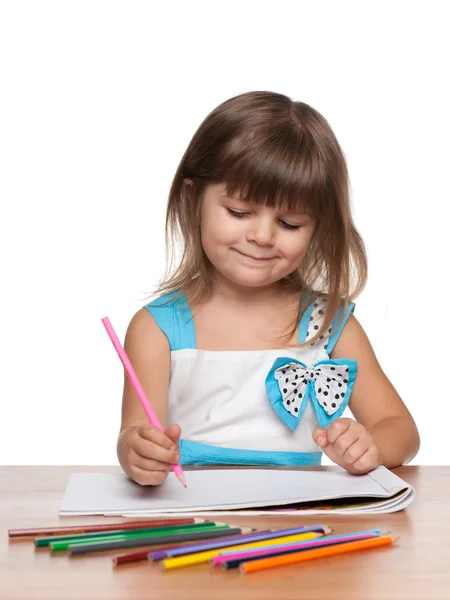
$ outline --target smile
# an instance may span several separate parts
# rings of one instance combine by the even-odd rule
[[[247,254],[244,253],[238,250],[233,248],[233,250],[243,257],[256,262],[266,262],[275,258],[277,258],[273,256],[269,257],[259,257]]]

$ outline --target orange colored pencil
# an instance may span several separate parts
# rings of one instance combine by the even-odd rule
[[[185,518],[166,518],[150,519],[134,521],[127,521],[105,524],[106,523],[84,525],[76,524],[68,526],[26,529],[11,529],[7,532],[10,538],[32,537],[83,533],[111,531],[128,529],[127,530],[165,526],[192,524],[196,522],[205,522],[205,519],[199,519],[187,517]]]
[[[399,538],[394,538],[390,535],[386,535],[375,538],[351,542],[295,553],[283,555],[257,560],[245,562],[240,565],[239,570],[243,573],[247,573],[301,562],[325,557],[340,554],[391,544]]]

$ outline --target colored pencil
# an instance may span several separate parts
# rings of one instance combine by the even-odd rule
[[[203,552],[200,552],[172,558],[167,558],[161,561],[161,568],[165,570],[174,569],[208,562],[215,556],[219,555],[221,551],[220,549]],[[241,544],[235,546],[231,546],[229,550],[239,550],[245,548],[255,548],[270,545],[275,541],[279,543],[300,541],[303,540],[313,539],[322,535],[314,532],[305,533],[292,535],[276,538],[272,541],[265,540],[251,543]]]
[[[229,549],[225,549],[216,557],[211,560],[212,564],[220,564],[226,556],[232,558],[242,556],[250,552],[264,552],[280,548],[281,549],[285,548],[288,549],[296,545],[302,546],[305,544],[314,543],[315,545],[318,541],[327,540],[339,540],[342,538],[346,538],[342,541],[345,541],[354,536],[361,536],[372,537],[382,535],[381,529],[373,529],[371,530],[367,530],[333,535],[333,536],[328,535],[312,542],[298,542],[270,545],[272,546],[266,546],[262,549],[251,551],[244,549],[237,551],[230,551]]]
[[[136,539],[112,540],[95,543],[81,544],[76,544],[68,547],[68,552],[73,555],[99,551],[155,545],[169,544],[193,540],[208,539],[242,533],[243,529],[239,528],[221,528],[219,527],[212,530],[202,530],[187,533],[148,537],[144,537]]]
[[[198,544],[191,544],[180,547],[180,546],[163,550],[154,551],[149,554],[149,559],[156,561],[161,560],[167,556],[172,558],[189,554],[217,549],[235,545],[273,539],[285,536],[302,533],[317,532],[327,535],[333,531],[328,526],[320,525],[313,525],[315,526],[289,528],[274,530],[258,531],[245,535],[239,536],[235,536],[235,539],[229,538],[225,540],[203,542]]]
[[[330,556],[352,552],[391,544],[395,541],[391,535],[385,535],[377,537],[320,548],[298,552],[293,554],[280,555],[268,558],[245,562],[239,566],[239,570],[243,573],[248,573],[277,567]]]
[[[263,539],[265,535],[273,533],[273,530],[265,530],[263,531],[257,531],[247,534],[243,534],[231,536],[218,540],[198,543],[194,542],[181,546],[179,545],[156,550],[149,552],[147,559],[156,562],[168,557],[172,557],[174,552],[180,552],[186,554],[232,546],[240,543],[256,541]]]
[[[198,544],[195,542],[185,544],[182,546],[178,545],[174,546],[167,545],[155,551],[150,551],[127,553],[117,555],[112,559],[115,566],[123,563],[145,560],[159,561],[166,557],[166,552],[169,550],[173,550],[183,548],[194,548],[198,546],[204,547],[206,545],[219,548],[224,547],[242,542],[246,540],[252,541],[255,537],[267,532],[264,532],[253,530],[252,533],[228,536],[212,542],[210,541],[206,543]]]
[[[120,554],[112,557],[113,566],[117,566],[123,564],[133,562],[144,561],[148,561],[148,554],[149,554],[148,550],[143,550],[145,551],[140,551],[136,552]]]
[[[119,566],[119,565],[132,562],[147,561],[152,559],[152,555],[161,552],[161,559],[165,556],[165,549],[163,548],[158,551],[152,552],[145,550],[136,552],[120,554],[112,557],[113,566]],[[251,538],[255,534],[244,534],[242,535],[234,535],[225,537],[216,542],[219,546],[219,547],[229,543],[231,539],[230,545],[248,537]],[[187,544],[183,547],[193,546],[195,543]],[[176,546],[176,548],[180,548],[180,546]]]
[[[168,530],[154,533],[151,530],[147,532],[134,531],[134,532],[129,531],[120,535],[110,536],[91,537],[79,540],[70,539],[65,541],[51,541],[49,545],[52,551],[63,551],[68,550],[69,546],[73,547],[81,545],[93,544],[116,541],[129,540],[136,540],[152,538],[161,538],[162,536],[175,535],[185,535],[190,533],[205,532],[230,529],[230,525],[224,525],[222,526],[205,527],[198,529],[194,529],[186,530],[181,528],[179,529]]]
[[[323,547],[365,539],[378,537],[382,534],[378,529],[378,534],[373,531],[356,533],[351,535],[329,536],[314,540],[289,544],[285,544],[257,549],[236,552],[224,553],[213,558],[211,562],[215,566],[221,565],[225,569],[235,568],[244,562],[280,555],[288,554],[319,547]]]
[[[178,533],[208,529],[211,529],[220,526],[229,526],[224,523],[206,522],[204,523],[180,525],[178,526],[130,529],[117,530],[67,535],[58,536],[38,537],[34,539],[35,547],[45,547],[58,542],[69,542],[77,543],[91,540],[108,539],[120,537],[132,537],[146,535],[157,535],[173,533]]]
[[[151,554],[148,549],[140,551],[120,554],[112,557],[113,566],[118,566],[122,564],[133,562],[146,561],[150,561],[149,554]],[[227,540],[232,538],[233,539],[245,537],[245,535],[232,535],[219,539]],[[162,549],[170,547],[170,543],[166,545],[162,545],[161,548]]]
[[[193,548],[200,545],[194,542],[188,544],[173,546],[168,545],[158,550],[149,552],[148,550],[140,552],[126,553],[114,556],[112,559],[114,566],[124,563],[146,560],[159,561],[166,557],[166,550],[171,550],[183,548]],[[209,546],[215,544],[215,547],[225,547],[243,541],[248,538],[250,542],[254,536],[266,532],[254,532],[247,534],[243,534],[228,536],[214,542],[209,542]],[[206,543],[200,544],[203,548]]]
[[[187,517],[188,518],[177,518],[149,519],[134,521],[126,521],[119,523],[100,524],[80,525],[74,524],[70,526],[18,529],[12,529],[8,530],[8,536],[11,538],[29,537],[76,534],[130,529],[135,529],[166,526],[200,523],[207,522],[203,519]]]
[[[116,334],[108,317],[101,319],[104,326],[123,365],[129,380],[151,424],[163,431],[164,431],[157,417],[139,380],[129,359]],[[170,466],[179,480],[186,489],[187,487],[186,481],[182,467],[178,464],[174,464]]]

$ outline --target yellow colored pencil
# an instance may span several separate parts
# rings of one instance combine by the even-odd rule
[[[378,537],[344,543],[317,549],[302,551],[290,554],[286,554],[268,558],[245,562],[240,565],[239,570],[243,573],[248,573],[301,562],[351,552],[352,552],[391,544],[399,538],[394,539],[390,534]]]
[[[213,550],[189,554],[183,556],[164,559],[161,563],[161,569],[166,570],[209,562],[208,561],[212,558],[220,554],[223,550],[223,548]],[[304,540],[314,539],[318,537],[322,537],[323,534],[319,532],[308,532],[297,534],[284,536],[267,540],[261,540],[257,542],[247,543],[237,545],[225,548],[227,551],[231,551],[249,548],[260,548],[273,545]]]

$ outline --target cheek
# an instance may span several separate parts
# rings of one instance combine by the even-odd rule
[[[306,252],[307,245],[303,241],[299,240],[287,240],[284,245],[285,255],[289,258],[294,259],[301,256]]]
[[[201,230],[203,243],[209,246],[212,245],[218,246],[233,243],[239,238],[239,228],[228,218],[217,214],[213,216],[208,216],[202,221]]]
[[[283,246],[284,252],[285,257],[289,260],[293,262],[300,262],[303,258],[309,246],[311,240],[311,236],[308,232],[308,234],[299,236],[295,239],[291,238],[285,238]]]

